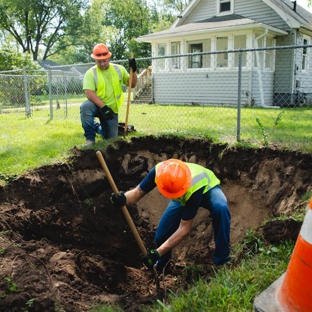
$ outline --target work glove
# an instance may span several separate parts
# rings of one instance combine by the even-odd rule
[[[134,73],[135,71],[136,73],[137,68],[136,64],[136,60],[133,58],[131,59],[129,59],[129,67],[131,67]]]
[[[126,197],[123,191],[119,191],[119,193],[115,194],[116,193],[112,193],[110,199],[111,203],[117,208],[120,208],[126,205]]]
[[[142,262],[151,270],[156,263],[158,259],[159,261],[160,255],[156,249],[148,249],[147,255],[143,256],[141,256]]]
[[[112,109],[106,105],[105,105],[101,108],[101,112],[102,112],[104,117],[106,120],[110,120],[113,119],[114,115],[114,113]]]

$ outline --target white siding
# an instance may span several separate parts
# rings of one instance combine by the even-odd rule
[[[293,81],[292,76],[293,78],[294,54],[294,50],[291,49],[287,50],[276,50],[275,67],[275,72],[274,93],[280,93],[287,94],[292,92]],[[295,44],[294,41],[294,34],[286,36],[280,36],[276,37],[276,46],[286,46]]]
[[[302,62],[303,50],[304,49],[300,48],[295,50],[295,63],[296,77],[298,89],[299,91],[307,93],[312,93],[312,48],[307,48],[307,56],[306,63],[307,69],[303,71],[302,68]],[[299,33],[298,32],[297,39],[297,44],[302,46],[303,42],[303,34]],[[308,45],[312,43],[312,37],[308,36],[304,37],[309,39]]]
[[[215,71],[211,72],[175,73],[155,73],[153,91],[155,103],[162,104],[193,104],[228,105],[237,105],[238,97],[238,75],[237,71]],[[250,71],[245,71],[242,76],[242,104],[245,105],[249,105],[250,85]]]

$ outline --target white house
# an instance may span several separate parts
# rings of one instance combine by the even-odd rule
[[[266,107],[287,105],[293,103],[297,92],[304,92],[312,101],[312,48],[308,46],[312,44],[312,15],[293,1],[283,0],[193,0],[186,8],[169,29],[138,37],[136,41],[152,43],[152,57],[171,56],[165,59],[154,59],[152,65],[154,102],[171,104],[178,103],[222,104],[237,105],[238,53],[226,53],[230,50],[266,48],[278,46],[308,45],[299,49],[284,49],[244,52],[242,56],[242,87],[245,103]],[[229,92],[227,98],[220,99],[220,93],[226,87]],[[185,55],[185,57],[172,57],[172,55]],[[191,53],[196,55],[187,55]]]

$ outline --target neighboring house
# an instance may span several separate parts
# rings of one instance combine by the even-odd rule
[[[136,41],[152,43],[152,57],[203,52],[210,52],[278,46],[307,45],[312,44],[312,15],[293,1],[283,0],[193,0],[168,30],[158,32],[138,37]],[[153,93],[154,101],[158,103],[189,103],[194,102],[202,104],[223,104],[236,105],[238,97],[237,92],[238,53],[222,53],[216,54],[187,56],[186,62],[181,57],[153,60],[152,72],[154,85]],[[244,90],[248,105],[267,106],[281,106],[293,103],[297,91],[305,92],[312,103],[312,47],[297,49],[256,51],[244,53],[242,59],[242,90]],[[220,98],[220,93],[226,88],[228,94],[227,99]],[[216,86],[215,81],[223,82],[221,86]]]

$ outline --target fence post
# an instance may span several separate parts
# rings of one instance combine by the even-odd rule
[[[27,117],[29,117],[31,114],[30,105],[29,88],[28,82],[27,80],[26,67],[23,67],[23,77],[24,85],[25,103],[25,112]]]
[[[49,96],[50,112],[50,118],[52,121],[53,117],[53,104],[52,87],[52,72],[50,67],[49,66],[48,73],[48,80],[49,92]]]
[[[240,49],[238,57],[238,96],[237,115],[237,137],[236,139],[238,143],[240,140],[241,119],[241,105],[242,79],[242,50]]]

